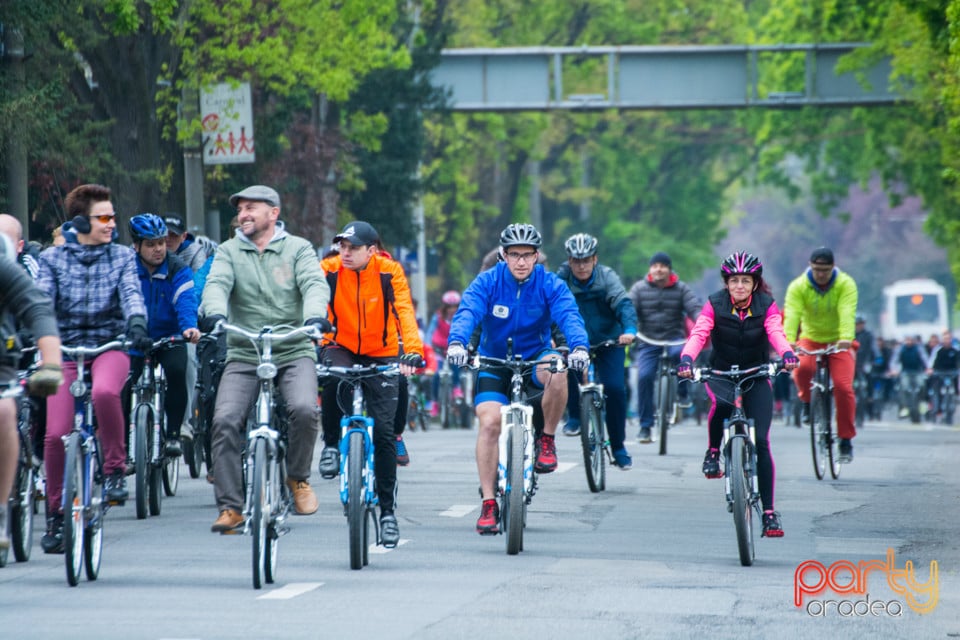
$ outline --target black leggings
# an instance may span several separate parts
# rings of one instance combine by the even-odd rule
[[[773,394],[770,382],[765,380],[748,383],[743,395],[743,405],[746,415],[754,420],[757,455],[757,468],[758,484],[764,511],[774,510],[774,502],[775,467],[769,444],[769,430],[771,425],[773,409]],[[711,399],[712,404],[709,415],[709,446],[713,449],[719,449],[722,442],[724,420],[731,416],[733,408],[733,383],[723,379],[714,379],[706,384],[707,392]]]

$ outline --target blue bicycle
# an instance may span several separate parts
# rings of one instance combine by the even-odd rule
[[[352,408],[342,407],[340,450],[340,497],[348,523],[349,553],[351,569],[357,570],[368,564],[369,530],[371,520],[374,527],[376,544],[382,544],[375,508],[379,502],[376,490],[373,431],[374,420],[366,415],[362,382],[364,378],[385,375],[399,375],[399,364],[388,364],[354,365],[350,367],[317,364],[318,379],[322,381],[331,378],[338,379],[337,384],[348,384],[352,389]]]
[[[70,386],[70,393],[74,397],[75,415],[72,431],[63,438],[66,450],[62,506],[64,515],[63,534],[67,580],[70,586],[77,586],[82,567],[89,581],[97,580],[101,563],[104,519],[110,504],[106,496],[105,474],[103,467],[103,454],[97,437],[93,405],[90,392],[91,383],[85,361],[108,351],[126,348],[126,342],[115,340],[94,348],[62,346],[62,352],[77,363],[77,378]]]

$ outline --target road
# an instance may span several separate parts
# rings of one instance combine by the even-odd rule
[[[960,429],[892,423],[869,425],[856,441],[856,458],[837,481],[814,479],[806,431],[777,424],[771,432],[778,478],[777,503],[787,535],[780,539],[758,539],[755,566],[739,566],[731,517],[723,506],[722,481],[706,481],[700,472],[706,431],[689,421],[672,430],[669,456],[657,456],[655,446],[629,443],[635,467],[627,472],[608,468],[607,491],[592,495],[586,486],[577,439],[558,437],[561,469],[542,479],[531,507],[521,555],[506,556],[503,536],[480,537],[473,532],[479,508],[471,431],[435,431],[407,433],[412,463],[400,471],[399,515],[402,540],[398,549],[372,554],[368,568],[349,570],[346,526],[333,481],[313,480],[322,501],[318,515],[293,518],[290,533],[281,540],[278,583],[258,592],[251,587],[250,537],[212,535],[208,528],[217,515],[210,485],[183,475],[178,496],[164,500],[162,516],[137,521],[132,504],[109,511],[100,579],[71,588],[66,585],[62,556],[43,555],[37,537],[32,560],[0,569],[0,629],[10,638],[187,639],[252,638],[678,638],[937,638],[960,637],[960,538],[957,523],[960,476],[957,472]],[[793,605],[795,573],[799,564],[812,559],[827,569],[839,561],[887,560],[888,548],[895,554],[892,575],[912,560],[917,584],[928,580],[932,561],[937,562],[939,583],[931,593],[917,595],[914,604],[936,603],[931,613],[916,613],[905,594],[894,593],[880,569],[865,575],[869,606],[862,595],[827,592],[806,596],[801,608]],[[811,568],[801,580],[812,586],[819,575]],[[840,571],[834,584],[845,584],[850,574]]]

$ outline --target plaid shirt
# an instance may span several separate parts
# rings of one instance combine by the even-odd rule
[[[38,286],[50,296],[55,310],[62,341],[65,345],[94,347],[111,340],[124,332],[130,317],[147,315],[136,266],[136,254],[128,247],[115,244],[88,245],[68,243],[59,247],[50,248],[41,253]]]

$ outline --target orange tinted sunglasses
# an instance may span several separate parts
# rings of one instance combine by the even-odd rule
[[[88,216],[93,219],[96,219],[103,224],[108,224],[110,221],[115,219],[115,214],[101,214],[103,215]]]

